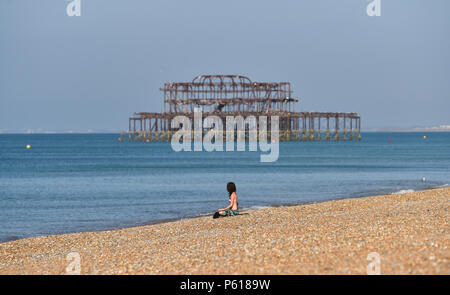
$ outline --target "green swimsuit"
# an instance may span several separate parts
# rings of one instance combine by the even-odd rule
[[[223,211],[222,212],[222,216],[234,216],[239,215],[239,211],[237,210],[227,209]],[[238,202],[236,202],[237,207],[238,206]]]
[[[237,210],[228,209],[223,211],[222,212],[222,216],[234,216],[239,215],[239,211]]]

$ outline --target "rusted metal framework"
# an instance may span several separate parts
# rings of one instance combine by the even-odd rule
[[[129,119],[129,141],[152,141],[157,140],[161,141],[170,140],[173,133],[178,131],[170,127],[170,122],[174,117],[182,115],[194,120],[194,108],[202,107],[203,118],[212,115],[220,117],[224,122],[227,116],[241,116],[245,118],[249,116],[267,116],[270,124],[270,116],[279,116],[279,137],[281,141],[296,140],[361,140],[360,130],[361,124],[360,116],[355,113],[307,112],[296,112],[294,108],[299,99],[292,96],[292,90],[289,82],[252,82],[248,77],[236,75],[202,75],[194,78],[192,82],[170,83],[165,83],[164,88],[159,89],[164,93],[164,113],[136,112],[134,116]]]

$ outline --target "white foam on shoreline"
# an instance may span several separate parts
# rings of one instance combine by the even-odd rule
[[[269,208],[273,208],[275,206],[253,206],[249,207],[246,207],[241,210],[257,210]]]
[[[412,189],[403,189],[405,190],[401,190],[393,193],[391,194],[404,194],[414,192],[416,191]]]
[[[195,214],[195,217],[199,217],[208,216],[214,214],[214,212],[210,212],[206,213],[201,213]]]

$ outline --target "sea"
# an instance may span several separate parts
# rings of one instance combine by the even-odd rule
[[[362,134],[362,141],[313,142],[293,141],[280,143],[278,161],[264,164],[260,160],[261,151],[227,152],[177,152],[172,149],[170,142],[118,142],[119,134],[0,134],[0,242],[35,236],[130,227],[212,214],[216,210],[228,205],[227,182],[236,183],[240,209],[247,209],[310,203],[383,194],[399,194],[420,190],[448,186],[450,182],[450,133],[412,133],[393,133],[367,132]]]

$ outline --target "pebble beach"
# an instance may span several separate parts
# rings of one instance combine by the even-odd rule
[[[0,244],[0,274],[66,274],[76,270],[83,274],[367,274],[367,266],[371,261],[368,255],[375,252],[379,259],[380,274],[450,274],[449,221],[450,187],[400,194],[345,199],[327,202],[247,211],[240,216],[215,219],[204,217],[116,230],[33,237]],[[79,257],[79,267],[72,268],[74,257]]]

